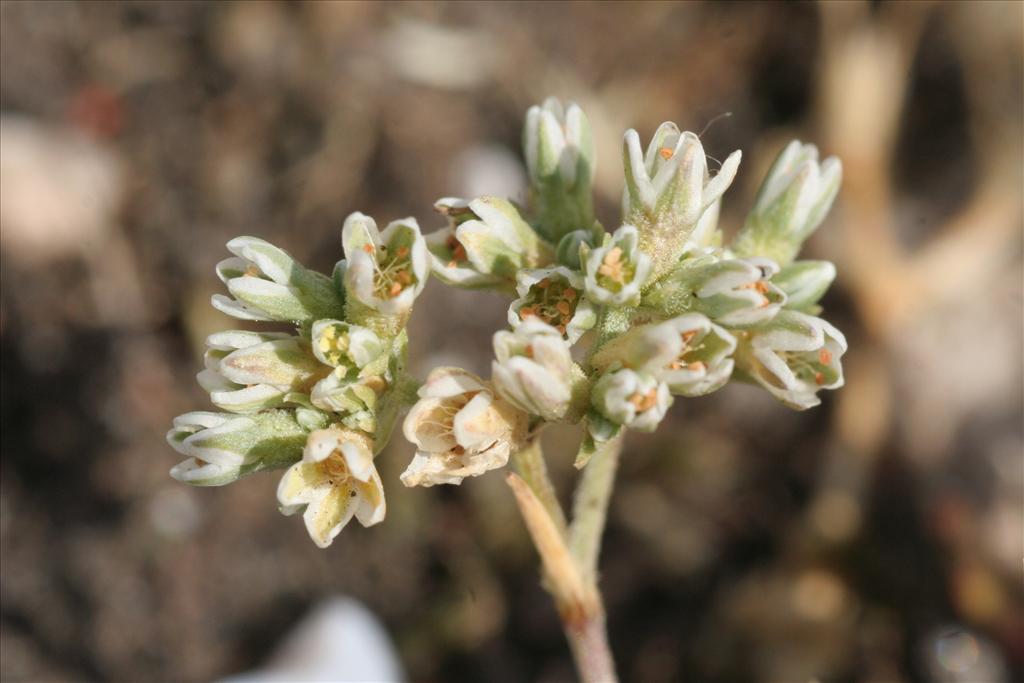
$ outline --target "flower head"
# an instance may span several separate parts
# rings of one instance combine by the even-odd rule
[[[528,416],[495,394],[490,386],[472,373],[456,368],[442,367],[431,372],[419,393],[420,399],[409,412],[403,426],[405,438],[417,446],[417,453],[401,478],[406,486],[431,486],[437,484],[459,484],[465,477],[478,475],[506,464],[511,453],[519,447],[526,434]]]
[[[517,279],[517,292],[519,296],[510,306],[508,317],[510,325],[514,328],[524,321],[535,319],[554,327],[572,345],[597,322],[596,310],[584,295],[584,279],[580,274],[562,266],[549,268],[519,272]]]
[[[569,347],[559,331],[538,320],[528,320],[519,325],[513,332],[499,331],[494,336],[494,348],[497,359],[492,363],[492,381],[499,394],[506,400],[525,412],[539,416],[546,420],[557,420],[566,414],[571,394],[572,361]]]
[[[584,246],[582,258],[585,271],[585,288],[588,299],[596,303],[614,306],[631,306],[639,302],[641,289],[650,273],[651,259],[638,248],[639,235],[635,226],[623,225],[612,235],[606,235],[602,246],[591,250]]]
[[[649,374],[623,368],[602,375],[595,384],[592,394],[593,405],[602,416],[613,423],[642,431],[654,431],[665,415],[673,400],[667,385]]]
[[[297,422],[293,412],[286,410],[267,410],[256,414],[243,416],[228,413],[200,412],[186,413],[174,419],[172,428],[167,434],[167,441],[175,450],[188,457],[170,470],[171,476],[182,482],[198,486],[221,486],[252,472],[289,465],[300,457],[308,431]]]
[[[277,494],[282,513],[290,515],[304,509],[303,516],[309,536],[321,548],[327,547],[354,516],[363,526],[369,527],[383,520],[387,510],[381,481],[373,462],[372,442],[364,435],[343,429],[331,428],[314,431],[308,435],[301,459],[289,468],[280,481]]]
[[[344,274],[344,281],[349,297],[378,313],[386,315],[397,315],[407,313],[424,286],[429,272],[428,253],[416,219],[410,218],[390,222],[383,232],[378,231],[375,220],[356,211],[346,219],[342,232],[342,241],[347,264]]]
[[[265,241],[254,237],[238,237],[227,243],[227,248],[237,256],[220,262],[215,270],[234,298],[219,294],[212,296],[211,303],[217,309],[238,319],[306,323],[318,318],[339,316],[344,313],[344,298],[329,277],[304,268],[285,252]]]
[[[820,401],[816,394],[820,389],[837,389],[844,383],[840,360],[847,348],[847,341],[841,332],[825,320],[795,311],[783,310],[769,324],[750,333],[737,352],[737,368],[766,389],[775,397],[790,407],[801,410],[818,405]]]
[[[523,268],[532,268],[549,263],[552,257],[550,245],[542,241],[509,201],[493,197],[483,197],[470,201],[454,198],[444,198],[435,203],[435,208],[449,219],[449,226],[425,237],[431,260],[432,273],[448,284],[467,287],[499,286],[514,283],[516,272]]]
[[[794,140],[781,153],[769,171],[760,189],[751,212],[733,244],[733,250],[740,256],[760,255],[770,258],[785,266],[795,258],[803,243],[821,223],[835,199],[841,183],[842,169],[840,161],[835,157],[829,157],[819,164],[817,147]]]

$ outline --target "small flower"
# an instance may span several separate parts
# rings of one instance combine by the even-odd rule
[[[737,368],[766,389],[774,396],[788,406],[801,411],[821,403],[816,394],[820,389],[837,389],[844,383],[840,360],[847,347],[846,339],[841,332],[826,321],[800,312],[783,310],[765,327],[752,331],[737,350]]]
[[[636,327],[603,346],[591,360],[592,366],[601,371],[621,366],[645,373],[665,383],[673,394],[691,397],[704,395],[720,388],[729,380],[734,366],[732,356],[737,344],[735,337],[700,313],[687,313],[659,323]]]
[[[531,185],[531,197],[539,215],[539,229],[551,242],[556,243],[567,232],[592,224],[592,209],[591,186],[595,162],[595,152],[588,120],[579,106],[571,102],[566,110],[556,98],[549,98],[540,106],[532,106],[527,113],[523,139],[524,154]]]
[[[212,402],[222,409],[240,413],[251,412],[281,405],[290,392],[308,393],[310,385],[325,374],[326,369],[317,361],[305,340],[282,333],[258,333],[246,331],[227,331],[214,334],[207,338],[208,351],[205,356],[206,368],[197,375],[200,385],[210,393]]]
[[[676,315],[686,312],[701,312],[720,324],[730,327],[748,327],[763,324],[776,315],[786,301],[786,294],[770,281],[779,269],[775,263],[764,258],[720,259],[711,255],[701,257],[686,260],[665,278],[652,286],[643,299],[643,305],[656,309],[667,315]]]
[[[740,256],[762,255],[772,259],[784,266],[793,261],[804,242],[821,223],[835,199],[841,183],[842,169],[840,161],[834,157],[829,157],[819,164],[817,147],[794,140],[786,147],[773,164],[759,191],[753,208],[733,245],[733,250]]]
[[[216,309],[236,318],[250,320],[308,323],[317,318],[340,317],[344,312],[344,298],[329,277],[303,267],[284,251],[260,239],[252,237],[239,237],[228,242],[227,247],[236,257],[221,261],[216,268],[218,276],[227,286],[234,299],[217,293],[210,301]]]
[[[585,287],[587,298],[596,303],[613,306],[634,306],[640,301],[640,291],[650,273],[651,263],[650,258],[638,248],[639,236],[637,229],[631,225],[623,225],[612,235],[606,235],[602,246],[591,250],[584,247]]]
[[[593,405],[600,414],[612,423],[642,431],[654,431],[673,402],[673,398],[666,384],[647,374],[624,368],[601,375],[594,387],[592,398]]]
[[[431,372],[419,393],[420,399],[409,412],[403,426],[405,438],[417,446],[417,453],[401,478],[406,486],[431,486],[437,484],[460,484],[465,477],[478,475],[506,464],[511,453],[519,447],[525,437],[528,421],[527,415],[495,394],[489,385],[473,374],[461,369],[442,367]]]
[[[519,272],[517,279],[517,292],[519,296],[510,306],[508,317],[510,325],[514,328],[524,321],[534,319],[552,326],[573,345],[585,331],[593,327],[597,318],[595,308],[584,295],[584,279],[580,274],[562,266],[549,268]]]
[[[340,367],[321,380],[313,387],[310,397],[312,405],[322,410],[340,414],[342,423],[351,428],[373,433],[376,428],[376,411],[379,397],[388,387],[387,379],[378,375],[360,377],[354,372],[345,373],[345,367]]]
[[[432,271],[438,278],[449,284],[467,287],[488,287],[514,283],[516,272],[523,268],[532,268],[551,262],[551,246],[541,240],[512,204],[506,200],[492,197],[483,197],[470,201],[454,198],[444,198],[435,203],[435,208],[450,219],[448,227],[425,237],[430,256]]]
[[[822,309],[817,303],[828,289],[836,276],[836,267],[829,261],[811,261],[796,261],[784,267],[772,278],[772,282],[782,290],[787,296],[785,308],[812,314],[818,314]]]
[[[497,359],[492,364],[492,381],[499,394],[505,399],[523,411],[550,421],[559,419],[565,415],[571,396],[572,361],[569,347],[559,332],[550,326],[538,320],[529,320],[519,325],[513,332],[499,331],[494,336],[494,348]]]
[[[372,442],[364,435],[341,429],[331,428],[310,432],[300,461],[291,466],[283,476],[278,486],[277,497],[283,513],[290,516],[304,509],[303,518],[310,537],[320,548],[326,548],[354,516],[366,528],[384,520],[386,507],[381,480],[373,463]]]
[[[383,232],[379,232],[373,218],[357,212],[347,218],[343,227],[342,240],[347,263],[343,278],[349,297],[379,314],[396,315],[407,313],[425,285],[429,270],[428,253],[416,219],[410,218],[390,222]]]
[[[174,449],[188,458],[171,469],[171,476],[182,482],[198,486],[221,486],[249,473],[286,466],[296,461],[301,455],[307,432],[296,420],[292,410],[268,410],[260,413],[242,416],[228,413],[198,412],[186,413],[174,419],[172,428],[167,435],[167,441]]]
[[[320,362],[331,367],[354,368],[360,369],[378,358],[384,352],[384,345],[374,332],[364,327],[337,320],[326,319],[316,321],[313,325],[311,331],[313,353]]]
[[[710,176],[706,156],[698,136],[690,132],[681,133],[674,123],[666,122],[658,128],[645,154],[641,150],[640,138],[635,130],[627,131],[624,138],[624,159],[626,183],[623,199],[623,215],[626,222],[640,228],[641,249],[652,256],[654,276],[659,278],[675,264],[705,212],[723,195],[735,176],[742,154],[737,150],[727,157],[716,175]]]

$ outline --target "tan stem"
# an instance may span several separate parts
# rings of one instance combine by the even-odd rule
[[[570,549],[582,573],[584,580],[597,585],[597,565],[607,513],[622,445],[621,435],[602,445],[584,468],[581,481],[576,492],[573,511],[573,522],[569,532]]]
[[[558,500],[557,495],[548,473],[539,438],[535,438],[530,444],[513,456],[513,462],[520,476],[524,479],[548,513],[560,534],[564,536],[567,532],[567,525],[564,513]]]

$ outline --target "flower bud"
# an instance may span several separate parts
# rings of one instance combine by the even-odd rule
[[[306,392],[314,381],[325,374],[326,369],[315,359],[306,340],[280,333],[259,333],[244,331],[228,331],[211,335],[207,340],[208,350],[205,357],[206,368],[196,376],[200,385],[211,394],[212,403],[223,409],[239,413],[252,412],[281,405],[290,392]]]
[[[697,135],[690,132],[681,133],[674,123],[666,122],[658,128],[645,154],[641,150],[640,138],[635,130],[626,131],[624,142],[624,159],[626,182],[623,200],[624,222],[637,226],[640,232],[640,249],[651,256],[653,263],[653,278],[658,278],[673,267],[680,257],[703,215],[722,195],[732,182],[742,155],[738,150],[728,156],[716,175],[710,176],[704,151]]]
[[[772,279],[772,283],[779,287],[787,296],[785,308],[799,311],[815,315],[821,311],[821,307],[816,304],[828,289],[836,276],[836,267],[829,261],[796,261],[784,267]]]
[[[272,469],[289,465],[300,458],[306,439],[307,431],[297,423],[291,410],[268,410],[256,414],[240,416],[228,413],[200,412],[187,413],[174,419],[172,428],[167,435],[167,440],[174,450],[189,457],[170,470],[171,476],[185,483],[200,486],[220,486],[231,482],[247,474],[265,469]]]
[[[654,431],[665,415],[673,400],[667,385],[650,375],[624,368],[602,375],[595,384],[592,395],[592,402],[597,411],[612,423],[642,431]]]
[[[585,289],[587,298],[595,303],[612,306],[635,306],[640,300],[640,292],[650,272],[651,259],[638,248],[639,238],[637,229],[631,225],[623,225],[612,235],[606,235],[601,246],[591,250],[582,246],[581,258],[585,269]]]
[[[562,266],[520,272],[517,277],[517,292],[519,296],[510,306],[508,317],[510,325],[514,328],[524,321],[534,319],[552,326],[567,339],[570,345],[575,343],[583,333],[593,327],[597,319],[596,310],[584,295],[584,278],[578,273]]]
[[[838,192],[842,175],[841,162],[834,156],[819,164],[817,147],[794,140],[786,147],[773,164],[759,191],[753,208],[732,247],[736,254],[742,256],[766,256],[785,266],[794,260],[804,242],[822,222]]]
[[[736,354],[738,371],[762,386],[778,399],[791,408],[802,410],[818,405],[820,401],[816,394],[820,389],[837,389],[844,383],[840,360],[847,347],[845,338],[840,331],[826,321],[797,311],[783,310],[767,325],[752,331],[742,342]]]
[[[597,225],[595,230],[575,230],[563,236],[556,247],[555,258],[556,262],[572,270],[581,270],[581,247],[594,247],[597,230],[600,235],[604,234],[604,229]]]
[[[376,428],[376,411],[379,397],[388,387],[387,381],[379,375],[360,377],[352,372],[345,374],[343,366],[339,368],[321,380],[313,387],[310,397],[311,403],[319,409],[340,414],[342,423],[352,428],[372,433]]]
[[[494,336],[494,349],[497,360],[492,363],[492,381],[499,395],[523,411],[550,421],[562,418],[568,408],[571,396],[572,361],[569,346],[558,331],[546,324],[536,320],[529,320],[519,325],[513,332],[499,331]]]
[[[380,477],[373,463],[373,442],[365,435],[349,430],[333,428],[310,432],[300,460],[290,467],[279,483],[277,495],[282,513],[291,515],[303,510],[303,516],[310,538],[321,548],[326,548],[354,516],[365,528],[383,521],[386,511],[384,493]]]
[[[570,103],[566,110],[556,98],[549,98],[540,106],[533,106],[527,112],[523,142],[525,159],[531,186],[531,199],[538,216],[538,230],[554,245],[567,233],[575,229],[585,228],[593,223],[592,194],[592,180],[594,171],[595,151],[587,118],[576,104]]]
[[[378,231],[376,221],[356,211],[346,219],[342,232],[342,243],[347,262],[343,277],[348,298],[379,314],[393,316],[407,314],[425,285],[429,272],[428,252],[416,220],[411,218],[390,222],[383,232]]]
[[[531,227],[523,220],[515,206],[506,200],[493,197],[483,197],[470,201],[453,198],[443,198],[434,205],[437,210],[448,217],[449,226],[424,238],[431,257],[431,270],[441,280],[452,285],[468,287],[494,287],[514,284],[516,271],[525,268],[534,268],[551,262],[551,246],[540,239]]]
[[[521,448],[528,426],[528,415],[495,394],[490,385],[471,373],[457,368],[443,367],[433,370],[419,391],[420,400],[412,407],[404,422],[403,429],[406,439],[417,446],[416,455],[400,479],[407,486],[430,486],[438,484],[460,484],[465,477],[476,476],[505,465],[512,452]]]
[[[306,269],[284,251],[263,240],[252,237],[238,237],[227,243],[227,248],[237,256],[221,261],[217,266],[217,274],[227,286],[232,298],[219,294],[212,296],[211,303],[215,308],[233,317],[245,320],[292,322],[299,324],[311,322],[314,318],[339,317],[344,314],[344,298],[329,277]]]
[[[779,311],[786,300],[785,293],[770,281],[778,271],[777,265],[767,259],[755,258],[719,260],[711,255],[684,261],[671,273],[653,286],[643,298],[643,306],[654,308],[666,315],[676,315],[686,312],[701,312],[717,323],[730,327],[747,327],[765,323]]]

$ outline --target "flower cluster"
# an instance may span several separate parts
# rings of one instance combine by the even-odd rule
[[[198,486],[221,486],[257,470],[287,468],[278,488],[279,506],[286,515],[302,511],[309,534],[317,544],[325,548],[354,515],[366,527],[383,519],[386,505],[373,458],[387,440],[408,391],[403,385],[407,338],[404,328],[414,301],[429,277],[429,256],[416,219],[395,220],[380,232],[372,218],[356,213],[347,218],[342,231],[343,257],[330,277],[306,269],[284,251],[252,236],[233,239],[227,246],[235,256],[220,263],[216,269],[232,296],[214,295],[213,306],[237,319],[293,324],[294,333],[235,330],[212,334],[207,340],[205,368],[197,378],[221,412],[191,412],[176,418],[167,438],[172,447],[188,457],[170,471],[175,479]]]
[[[395,221],[379,232],[372,218],[357,213],[347,218],[342,233],[344,256],[331,277],[307,271],[284,252],[256,238],[240,237],[227,245],[235,255],[216,269],[232,296],[214,296],[213,306],[240,319],[293,323],[295,333],[233,331],[211,335],[200,382],[223,413],[195,412],[178,417],[167,439],[189,458],[171,470],[174,477],[197,485],[221,485],[256,470],[288,466],[277,493],[282,512],[303,512],[310,535],[326,546],[353,515],[366,526],[384,518],[384,496],[374,463],[402,409],[409,408],[402,431],[417,450],[400,480],[407,486],[454,484],[503,466],[547,424],[566,421],[586,429],[577,465],[625,428],[653,431],[678,397],[698,397],[718,390],[733,378],[758,384],[787,406],[801,410],[819,404],[819,391],[841,387],[844,335],[820,317],[819,301],[837,274],[829,262],[795,260],[802,245],[823,220],[838,191],[842,167],[834,157],[820,162],[815,147],[793,141],[771,169],[740,232],[728,243],[718,226],[720,204],[739,168],[740,152],[733,152],[713,173],[698,135],[662,123],[645,150],[636,131],[624,134],[624,186],[621,224],[609,232],[594,219],[591,197],[595,158],[588,120],[579,106],[551,99],[527,112],[523,141],[530,188],[524,206],[499,197],[443,198],[434,204],[445,225],[423,238],[414,219]],[[490,380],[452,366],[433,370],[419,389],[405,373],[406,321],[429,273],[450,286],[497,291],[510,296],[507,330],[496,332]]]

